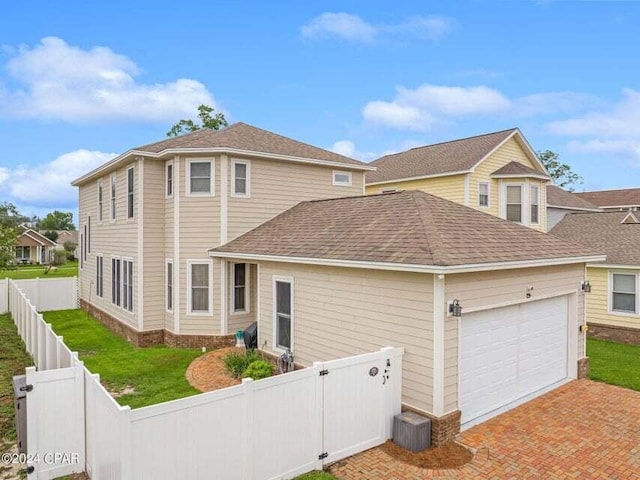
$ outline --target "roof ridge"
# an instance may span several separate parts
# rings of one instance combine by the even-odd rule
[[[420,208],[422,207],[418,202],[419,197],[424,201],[426,196],[431,195],[424,192],[416,190],[410,192],[422,226],[421,232],[422,232],[423,239],[427,245],[432,258],[434,265],[447,265],[448,254],[444,254],[434,247],[433,242],[431,242],[427,233],[427,227],[424,220],[430,220],[433,228],[433,236],[437,238],[438,242],[435,244],[440,245],[442,244],[442,236],[436,222],[434,222],[429,208]]]
[[[640,190],[640,187],[631,187],[627,188],[616,189],[594,190],[590,190],[579,192],[572,192],[570,193],[581,194],[597,193],[610,192],[618,192],[625,191]]]
[[[382,196],[387,196],[396,194],[407,193],[403,190],[398,191],[373,194],[356,195],[318,199],[308,200],[299,203],[316,203],[325,202],[338,201],[347,199],[370,198]]]
[[[382,159],[420,149],[433,147],[446,144],[459,142],[467,140],[471,140],[477,138],[504,133],[510,131],[514,131],[519,130],[518,126],[513,128],[498,131],[481,134],[474,135],[466,137],[428,144],[411,148],[400,152],[392,153],[383,156],[369,163],[372,164]]]

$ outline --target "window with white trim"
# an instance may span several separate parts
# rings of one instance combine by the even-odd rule
[[[167,260],[166,265],[166,310],[172,313],[173,309],[173,264],[172,260]]]
[[[133,310],[133,261],[129,260],[122,260],[122,307],[126,310],[132,312]]]
[[[134,218],[134,167],[130,167],[127,171],[127,218]]]
[[[243,197],[247,198],[250,197],[250,164],[248,161],[232,160],[232,196],[237,197]]]
[[[88,216],[87,220],[88,230],[88,236],[87,240],[88,248],[88,253],[91,253],[91,216]]]
[[[637,313],[637,275],[633,274],[628,274],[612,273],[611,300],[611,307],[613,312],[632,313]]]
[[[489,207],[489,182],[478,182],[478,205],[481,207]]]
[[[279,349],[286,350],[292,350],[293,306],[293,283],[292,279],[275,278],[274,283],[274,311],[275,331],[274,346]]]
[[[192,160],[187,163],[188,167],[188,191],[190,195],[213,195],[213,162],[209,160],[203,161],[198,161]]]
[[[103,276],[104,270],[103,271],[104,266],[103,257],[102,255],[97,255],[96,258],[96,296],[102,298],[103,298],[103,280],[104,280]]]
[[[84,265],[84,238],[83,234],[80,234],[79,237],[80,246],[80,250],[79,265],[80,269],[83,269]]]
[[[112,258],[111,273],[112,300],[113,305],[121,306],[121,259],[117,258]]]
[[[333,170],[333,186],[352,186],[352,173],[348,171],[341,171]]]
[[[111,220],[114,221],[116,220],[116,175],[115,173],[111,175],[110,180],[110,189],[111,195],[110,199],[111,207]]]
[[[522,216],[523,208],[523,189],[521,185],[506,185],[506,219],[515,222],[522,223],[523,219]]]
[[[97,202],[98,220],[101,221],[103,220],[103,185],[102,180],[99,180],[97,184],[97,197],[98,195]]]
[[[530,185],[530,223],[535,224],[539,224],[540,206],[539,208],[540,200],[540,187],[536,185]]]
[[[248,296],[249,291],[248,286],[248,264],[244,263],[233,263],[233,312],[245,312],[249,311],[248,305],[249,301]]]
[[[189,313],[194,314],[211,314],[212,310],[212,296],[211,273],[211,264],[207,262],[190,261],[188,264],[189,300]]]
[[[173,182],[174,173],[173,171],[174,167],[173,162],[168,162],[166,165],[166,186],[165,197],[169,198],[173,197],[173,190],[174,180]]]

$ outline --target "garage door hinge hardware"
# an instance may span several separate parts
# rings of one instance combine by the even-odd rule
[[[323,452],[325,453],[320,454],[318,458],[320,460],[322,460],[328,457],[328,453],[327,452]]]
[[[319,373],[320,376],[325,376],[329,374],[329,371],[325,369],[326,370],[321,370]]]
[[[27,384],[27,385],[20,387],[20,391],[27,392],[31,392],[33,389],[33,385],[31,384]]]

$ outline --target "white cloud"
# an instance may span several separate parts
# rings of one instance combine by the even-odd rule
[[[429,131],[436,125],[446,123],[456,119],[468,117],[508,116],[517,118],[579,111],[595,101],[593,96],[572,92],[551,92],[534,94],[510,99],[500,91],[484,85],[472,86],[449,86],[424,84],[414,89],[398,86],[395,97],[391,101],[377,100],[368,102],[362,110],[363,117],[368,122],[394,128],[421,131]]]
[[[357,150],[355,145],[352,141],[348,140],[341,140],[334,143],[329,149],[334,152],[351,158],[367,162],[379,157],[380,155],[374,152],[370,152],[362,151]]]
[[[343,12],[325,12],[301,27],[302,36],[309,39],[317,39],[336,38],[352,42],[369,43],[382,40],[401,40],[409,38],[431,41],[437,41],[451,31],[453,27],[453,21],[449,18],[435,15],[425,16],[414,16],[401,23],[393,24],[375,24],[367,22],[359,16]]]
[[[116,154],[80,149],[59,156],[54,160],[45,164],[25,166],[17,166],[13,168],[3,167],[0,171],[0,192],[12,202],[37,207],[64,207],[71,208],[77,204],[77,189],[69,184],[72,180],[92,170],[116,156]]]
[[[126,120],[164,122],[187,116],[193,116],[197,106],[202,103],[215,106],[214,99],[204,84],[192,79],[181,78],[172,82],[151,84],[141,83],[135,79],[141,75],[141,70],[132,60],[105,47],[96,47],[86,50],[69,44],[57,37],[45,37],[34,47],[22,46],[13,50],[12,56],[5,68],[18,87],[14,89],[0,89],[0,115],[18,117],[56,119],[71,122],[84,122],[110,120]]]

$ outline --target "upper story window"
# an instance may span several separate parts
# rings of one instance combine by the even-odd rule
[[[213,168],[214,164],[212,160],[191,160],[187,162],[187,190],[189,194],[193,196],[204,195],[214,195],[214,173]]]
[[[232,160],[232,174],[233,178],[232,191],[232,196],[237,197],[242,197],[246,198],[250,197],[250,164],[248,161]]]
[[[530,224],[539,224],[540,208],[539,206],[540,202],[540,187],[536,185],[532,185],[530,188]]]
[[[522,198],[522,185],[507,185],[506,190],[506,219],[515,222],[522,223],[523,219]]]
[[[116,220],[116,175],[115,173],[111,175],[110,180],[110,190],[111,194],[110,198],[111,202],[111,219],[112,221]]]
[[[611,311],[616,312],[635,314],[638,312],[637,303],[637,276],[634,274],[621,274],[616,273],[612,274],[611,297]]]
[[[98,202],[97,206],[98,220],[101,221],[103,220],[103,184],[101,179],[97,184],[97,202]]]
[[[127,171],[127,218],[134,218],[134,167],[130,167]]]
[[[348,171],[339,171],[333,170],[333,186],[352,186],[352,173]]]
[[[174,171],[174,166],[172,162],[166,163],[166,186],[165,197],[169,198],[173,197],[174,174],[173,169]]]
[[[489,183],[485,182],[480,182],[478,185],[478,205],[481,207],[489,207]]]

